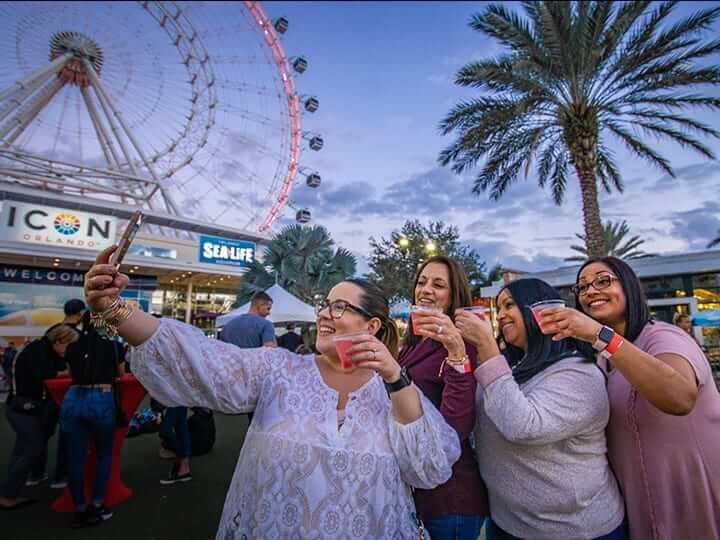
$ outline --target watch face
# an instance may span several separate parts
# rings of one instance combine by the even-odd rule
[[[611,328],[607,327],[603,327],[600,332],[598,338],[607,344],[611,341],[615,334],[615,333]]]

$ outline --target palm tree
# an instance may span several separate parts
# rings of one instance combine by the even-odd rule
[[[646,241],[638,235],[628,238],[630,231],[629,227],[625,220],[616,222],[608,221],[603,225],[603,235],[607,251],[602,256],[613,256],[624,260],[652,257],[656,254],[646,253],[637,248]],[[588,259],[586,246],[571,245],[571,249],[581,254],[580,256],[574,256],[564,259],[567,261],[576,261],[581,262]],[[576,236],[585,243],[585,236],[581,234],[576,234]]]
[[[336,284],[356,273],[356,259],[350,252],[342,248],[333,250],[334,242],[325,228],[321,226],[305,227],[298,225],[289,225],[282,229],[269,243],[264,250],[264,258],[262,262],[254,261],[243,278],[237,300],[237,305],[241,305],[248,301],[254,293],[265,290],[277,282],[281,286],[302,300],[309,303],[319,294],[325,294]]]
[[[640,134],[669,139],[714,160],[714,152],[699,140],[699,136],[720,137],[720,133],[708,125],[685,115],[686,110],[693,107],[720,108],[720,98],[689,92],[698,85],[720,85],[720,67],[695,64],[720,50],[720,40],[702,41],[701,36],[720,17],[720,7],[702,10],[672,25],[666,22],[678,2],[665,2],[655,5],[647,1],[618,2],[602,1],[523,1],[525,18],[501,5],[491,5],[471,18],[470,27],[500,42],[507,51],[498,57],[464,65],[456,75],[456,84],[488,91],[487,95],[458,103],[440,124],[444,134],[457,132],[457,139],[440,154],[439,161],[459,173],[484,161],[472,189],[477,195],[488,190],[492,199],[499,199],[522,172],[527,177],[534,165],[540,187],[550,186],[555,203],[561,204],[567,187],[569,168],[573,166],[581,188],[586,249],[593,258],[605,252],[598,197],[598,184],[607,191],[623,189],[621,174],[607,142],[611,134],[634,154],[674,176],[669,161],[640,138]]]
[[[716,247],[714,246],[720,245],[720,229],[718,229],[718,236],[710,242],[707,246],[708,250],[710,248]]]

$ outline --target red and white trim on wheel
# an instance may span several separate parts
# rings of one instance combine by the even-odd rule
[[[244,4],[259,26],[266,42],[271,51],[274,60],[282,79],[287,101],[291,128],[290,135],[290,158],[287,171],[277,199],[260,226],[259,231],[266,231],[278,216],[289,199],[289,194],[298,171],[302,137],[300,105],[294,82],[290,64],[276,30],[259,2],[253,1],[245,1]]]

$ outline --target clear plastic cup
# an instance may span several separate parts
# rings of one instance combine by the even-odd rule
[[[417,313],[421,312],[426,313],[441,314],[443,311],[441,307],[434,305],[411,305],[410,308],[410,313],[411,319],[413,323],[413,331],[415,335],[418,335],[414,330],[416,322],[415,317]]]
[[[534,318],[541,330],[544,331],[542,323],[542,317],[541,312],[547,309],[564,308],[566,305],[565,301],[557,299],[551,300],[546,300],[534,303],[530,307]]]
[[[459,308],[463,311],[472,313],[482,319],[486,319],[490,311],[490,308],[483,306],[470,306],[466,307]]]
[[[346,334],[333,336],[333,339],[338,356],[340,360],[340,364],[343,369],[352,369],[354,365],[347,351],[353,346],[353,338],[361,336],[369,335],[369,332],[365,331],[350,334]]]

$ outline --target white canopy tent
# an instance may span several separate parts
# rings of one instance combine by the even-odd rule
[[[314,323],[316,319],[313,307],[303,302],[277,284],[264,291],[273,299],[272,311],[268,318],[273,324],[292,322],[301,322]],[[221,327],[227,325],[229,321],[236,317],[248,313],[250,306],[250,301],[244,305],[216,319],[216,326]]]

